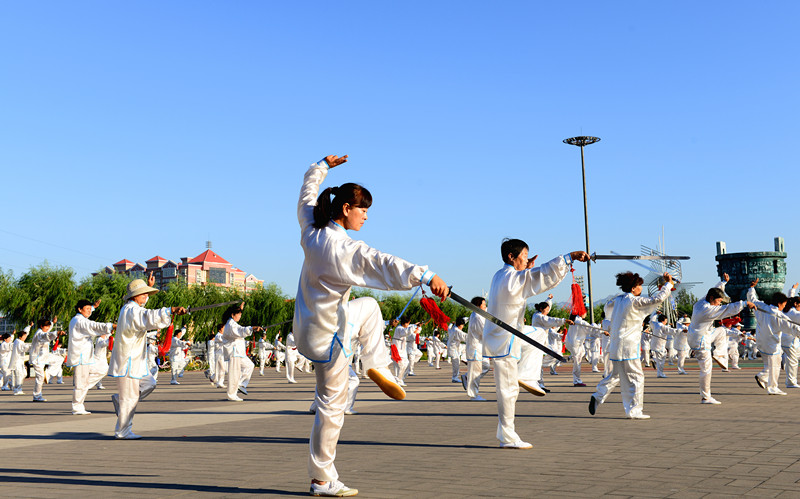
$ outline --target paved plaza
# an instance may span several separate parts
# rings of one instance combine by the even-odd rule
[[[494,386],[491,374],[485,377],[482,392],[488,402],[470,402],[459,384],[450,383],[450,365],[437,371],[422,363],[408,383],[408,399],[399,402],[387,399],[370,380],[362,380],[356,407],[360,414],[345,417],[336,463],[343,482],[360,490],[360,497],[598,497],[727,497],[741,495],[761,497],[800,497],[800,391],[790,390],[789,396],[767,396],[752,379],[760,363],[745,364],[744,370],[724,373],[715,367],[712,388],[720,406],[699,405],[696,362],[690,361],[688,375],[680,376],[670,367],[668,379],[656,379],[653,369],[646,369],[645,410],[653,419],[642,421],[625,420],[618,389],[592,418],[586,408],[600,374],[585,374],[586,388],[573,388],[571,374],[562,366],[559,376],[544,375],[551,393],[542,399],[522,391],[517,407],[516,431],[535,446],[532,450],[505,450],[497,448]],[[133,430],[145,437],[137,442],[113,440],[114,416],[110,399],[117,382],[106,377],[107,391],[92,390],[86,400],[90,416],[70,415],[71,377],[62,385],[45,385],[46,403],[31,403],[32,380],[25,380],[25,397],[0,392],[0,450],[4,459],[0,475],[0,497],[231,497],[308,495],[306,467],[309,434],[313,416],[306,412],[313,395],[313,375],[297,373],[298,384],[292,385],[272,368],[264,378],[254,374],[245,403],[226,402],[223,390],[213,388],[199,372],[187,372],[180,386],[172,386],[163,372],[156,392],[139,405]]]

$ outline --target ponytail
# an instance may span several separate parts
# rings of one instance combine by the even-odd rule
[[[343,215],[343,205],[348,203],[351,207],[368,208],[372,205],[372,197],[370,192],[364,187],[358,184],[352,183],[346,183],[336,187],[330,187],[323,190],[318,197],[313,213],[314,217],[314,221],[313,226],[318,229],[324,228],[330,220],[338,218]]]

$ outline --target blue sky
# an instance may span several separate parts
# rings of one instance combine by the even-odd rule
[[[786,239],[789,282],[800,280],[795,261],[800,235],[788,208],[797,206],[798,78],[796,21],[800,8],[797,2],[675,2],[671,3],[609,2],[90,2],[80,2],[6,2],[0,5],[0,106],[0,156],[3,184],[0,268],[20,273],[44,260],[73,267],[79,277],[124,258],[142,263],[156,254],[173,260],[201,253],[208,238],[223,258],[294,295],[302,259],[295,209],[302,175],[309,164],[328,154],[349,154],[352,161],[328,175],[327,186],[355,180],[369,187],[375,200],[364,230],[353,235],[382,250],[432,267],[463,296],[480,294],[500,266],[499,243],[506,236],[525,239],[541,263],[563,252],[585,247],[579,150],[560,141],[574,135],[596,135],[603,141],[586,149],[591,250],[638,254],[641,243],[655,248],[664,229],[667,252],[692,256],[684,266],[684,280],[701,282],[700,290],[716,283],[715,241],[726,241],[729,252],[772,250],[775,235]],[[613,274],[636,265],[602,262],[593,267],[595,297],[614,293]],[[555,292],[557,301],[566,300],[570,288],[564,283]]]

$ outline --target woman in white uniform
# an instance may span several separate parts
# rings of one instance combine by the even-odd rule
[[[299,352],[313,361],[315,370],[317,410],[310,439],[309,473],[312,480],[311,495],[355,495],[357,491],[346,487],[339,480],[334,464],[336,448],[346,406],[352,335],[357,335],[362,347],[362,362],[369,376],[391,398],[402,399],[406,395],[388,368],[390,359],[383,337],[384,322],[377,302],[369,296],[349,301],[351,286],[357,286],[388,290],[407,290],[423,283],[429,285],[434,294],[442,297],[447,294],[446,284],[428,269],[371,248],[363,242],[350,239],[346,230],[360,230],[367,218],[367,212],[372,200],[368,191],[359,185],[350,183],[326,189],[318,196],[320,185],[330,169],[347,161],[347,157],[329,156],[307,169],[298,204],[298,219],[301,230],[301,244],[305,256],[296,298],[293,329]]]

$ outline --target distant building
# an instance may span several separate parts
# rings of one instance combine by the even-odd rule
[[[163,288],[172,283],[177,282],[179,277],[188,284],[211,285],[222,287],[233,287],[246,291],[254,289],[259,285],[263,285],[263,280],[256,278],[253,274],[249,274],[236,267],[210,249],[208,249],[194,258],[182,257],[180,263],[157,256],[146,261],[146,266],[124,259],[110,266],[104,267],[103,272],[110,274],[122,274],[137,278],[145,279],[151,271],[155,278],[157,288]]]

